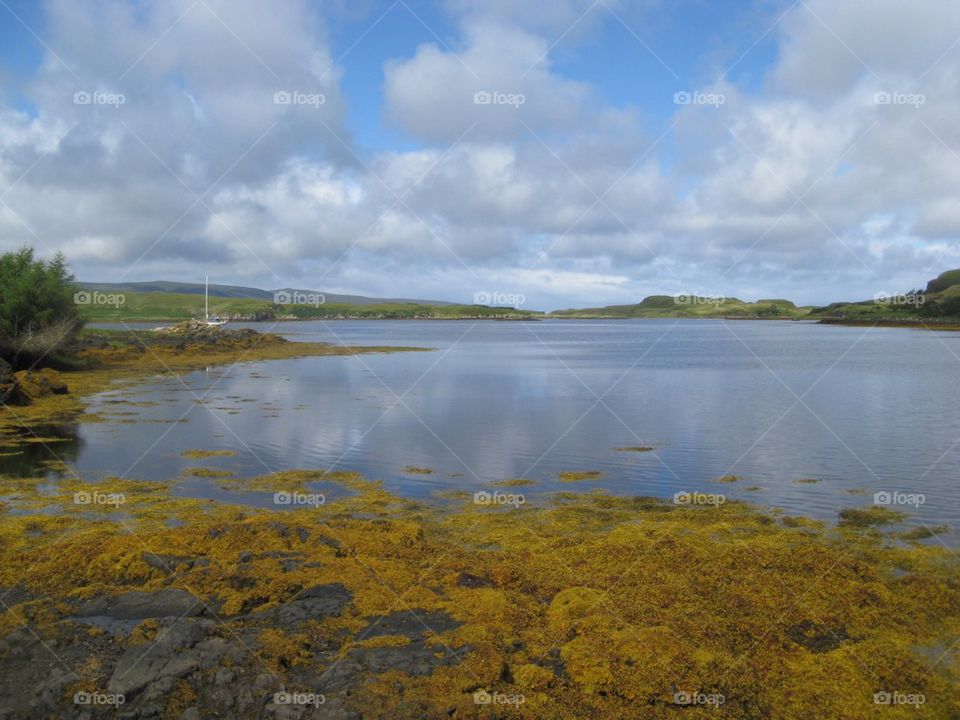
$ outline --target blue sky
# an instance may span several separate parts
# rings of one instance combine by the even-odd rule
[[[922,0],[907,10],[893,0],[723,0],[555,0],[520,4],[506,0],[332,2],[231,0],[5,0],[0,6],[0,189],[0,249],[33,244],[42,255],[63,250],[79,276],[90,280],[171,278],[216,261],[221,281],[272,287],[292,285],[330,291],[466,300],[479,291],[523,295],[531,306],[546,308],[637,301],[647,294],[696,292],[744,297],[786,296],[813,303],[906,290],[959,263],[960,208],[954,198],[960,152],[957,128],[960,20],[937,0]],[[287,91],[322,102],[278,104],[274,95]],[[674,102],[678,92],[695,93],[690,105]],[[493,93],[491,105],[476,101],[477,93]]]

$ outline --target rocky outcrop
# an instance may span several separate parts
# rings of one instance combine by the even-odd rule
[[[17,405],[24,405],[29,404],[30,400],[21,388],[11,365],[0,357],[0,404]]]
[[[271,628],[291,636],[303,630],[306,621],[319,621],[345,613],[353,598],[341,582],[310,586],[276,607],[228,618],[218,617],[190,592],[175,587],[94,597],[76,605],[72,614],[40,632],[23,627],[0,639],[0,720],[47,717],[87,720],[98,717],[122,717],[130,720],[169,717],[191,720],[208,717],[261,718],[271,720],[322,717],[338,720],[360,720],[346,705],[369,677],[392,670],[421,677],[460,662],[472,647],[449,648],[434,636],[457,628],[461,624],[443,612],[413,608],[370,619],[358,636],[368,639],[390,636],[406,637],[407,643],[345,648],[350,636],[338,634],[314,640],[302,647],[313,659],[276,673],[264,665],[260,652],[262,632]],[[11,604],[44,600],[16,586],[5,590]],[[198,561],[183,556],[151,556],[166,569]],[[122,632],[95,632],[90,626],[122,628]],[[83,701],[91,696],[114,706]],[[189,698],[186,703],[171,701],[173,697]]]
[[[95,598],[81,604],[73,614],[77,617],[107,617],[115,619],[143,619],[148,618],[197,616],[203,611],[204,605],[190,593],[184,590],[170,588],[151,592],[133,591],[114,596]]]
[[[13,377],[19,393],[29,401],[52,395],[60,395],[69,393],[69,389],[59,372],[50,368],[45,368],[38,370],[28,370],[15,373]]]

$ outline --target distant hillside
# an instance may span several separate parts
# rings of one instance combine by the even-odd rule
[[[723,317],[732,318],[797,318],[807,314],[808,308],[799,308],[790,300],[769,299],[747,302],[734,298],[725,298],[714,296],[679,296],[653,295],[636,304],[553,311],[549,316],[561,318],[696,318]]]
[[[956,269],[943,272],[940,276],[928,282],[926,290],[926,294],[941,293],[952,287],[960,284],[960,269]]]
[[[870,300],[833,303],[829,305],[812,309],[811,316],[826,322],[902,322],[906,323],[953,322],[960,320],[960,269],[945,271],[936,278],[928,282],[925,290],[913,290],[891,295],[882,294]]]
[[[357,303],[329,302],[330,296],[312,304],[275,304],[271,293],[270,299],[217,296],[210,296],[210,313],[230,320],[263,321],[290,319],[306,320],[313,319],[531,319],[542,317],[542,313],[476,305],[406,303],[379,301],[361,304]],[[167,322],[178,321],[202,316],[204,303],[202,295],[165,292],[137,292],[126,290],[93,288],[88,285],[78,294],[81,315],[86,321],[100,322],[123,321],[127,322],[146,321]],[[318,294],[300,293],[300,298],[305,302],[310,302],[309,297],[319,298]],[[291,292],[288,297],[297,298],[297,294]]]
[[[86,290],[95,290],[107,293],[164,293],[194,295],[204,293],[204,284],[164,281],[117,283],[81,282],[75,284]],[[328,303],[344,303],[356,305],[363,305],[385,303],[414,304],[438,306],[455,304],[450,302],[440,301],[393,298],[376,298],[364,296],[327,293],[321,291],[284,288],[279,290],[293,294],[308,295],[322,294]],[[250,287],[210,284],[209,293],[211,297],[266,300],[273,302],[277,290],[264,290]]]

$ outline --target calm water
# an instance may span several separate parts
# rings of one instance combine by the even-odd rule
[[[926,503],[910,510],[916,523],[960,525],[957,485],[960,471],[960,334],[822,326],[798,323],[647,320],[614,322],[552,321],[534,323],[374,321],[280,324],[274,329],[294,340],[431,347],[434,352],[315,358],[251,363],[155,380],[96,396],[89,409],[112,416],[109,423],[79,425],[75,442],[63,444],[62,451],[85,479],[111,474],[143,479],[169,478],[197,465],[233,470],[241,476],[295,468],[356,469],[401,494],[421,496],[452,487],[476,490],[489,481],[525,477],[538,482],[523,492],[606,488],[616,492],[670,497],[677,491],[717,492],[831,520],[842,507],[872,504],[875,491],[922,492]],[[187,461],[179,454],[189,448],[235,450],[237,457]],[[600,480],[573,484],[556,482],[562,470],[601,471]],[[189,494],[217,494],[200,481],[189,481],[180,491]],[[654,453],[621,452],[615,447],[653,445]],[[431,475],[409,475],[405,466],[431,468]],[[729,473],[742,478],[731,485],[711,481]],[[956,545],[955,531],[943,540]]]

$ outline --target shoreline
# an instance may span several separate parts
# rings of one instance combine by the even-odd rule
[[[807,718],[811,707],[795,707],[791,698],[801,689],[821,717],[873,718],[876,684],[860,667],[869,657],[891,688],[924,694],[925,708],[944,717],[958,708],[949,666],[927,668],[914,650],[960,633],[958,559],[943,547],[899,543],[887,528],[897,515],[884,508],[848,513],[836,527],[743,502],[680,506],[661,499],[589,491],[554,492],[543,504],[478,503],[468,490],[445,492],[446,505],[405,499],[356,473],[293,469],[264,476],[223,481],[285,498],[274,508],[183,498],[171,493],[180,478],[163,481],[0,478],[0,717],[88,717],[89,708],[75,698],[106,697],[104,717],[119,708],[126,717],[336,718],[515,717],[604,719],[634,716],[639,704],[650,718],[675,718],[689,697],[712,697],[711,718]],[[83,399],[121,380],[137,383],[155,373],[282,358],[424,349],[348,347],[251,337],[232,344],[161,339],[145,350],[93,329],[81,357],[102,367],[61,373],[72,394],[45,397],[22,409],[43,418],[83,410]],[[330,499],[317,494],[329,482],[346,491]],[[910,666],[912,685],[901,688],[897,668]],[[515,489],[504,481],[488,489],[508,495]],[[219,453],[198,449],[189,456],[202,460]]]

